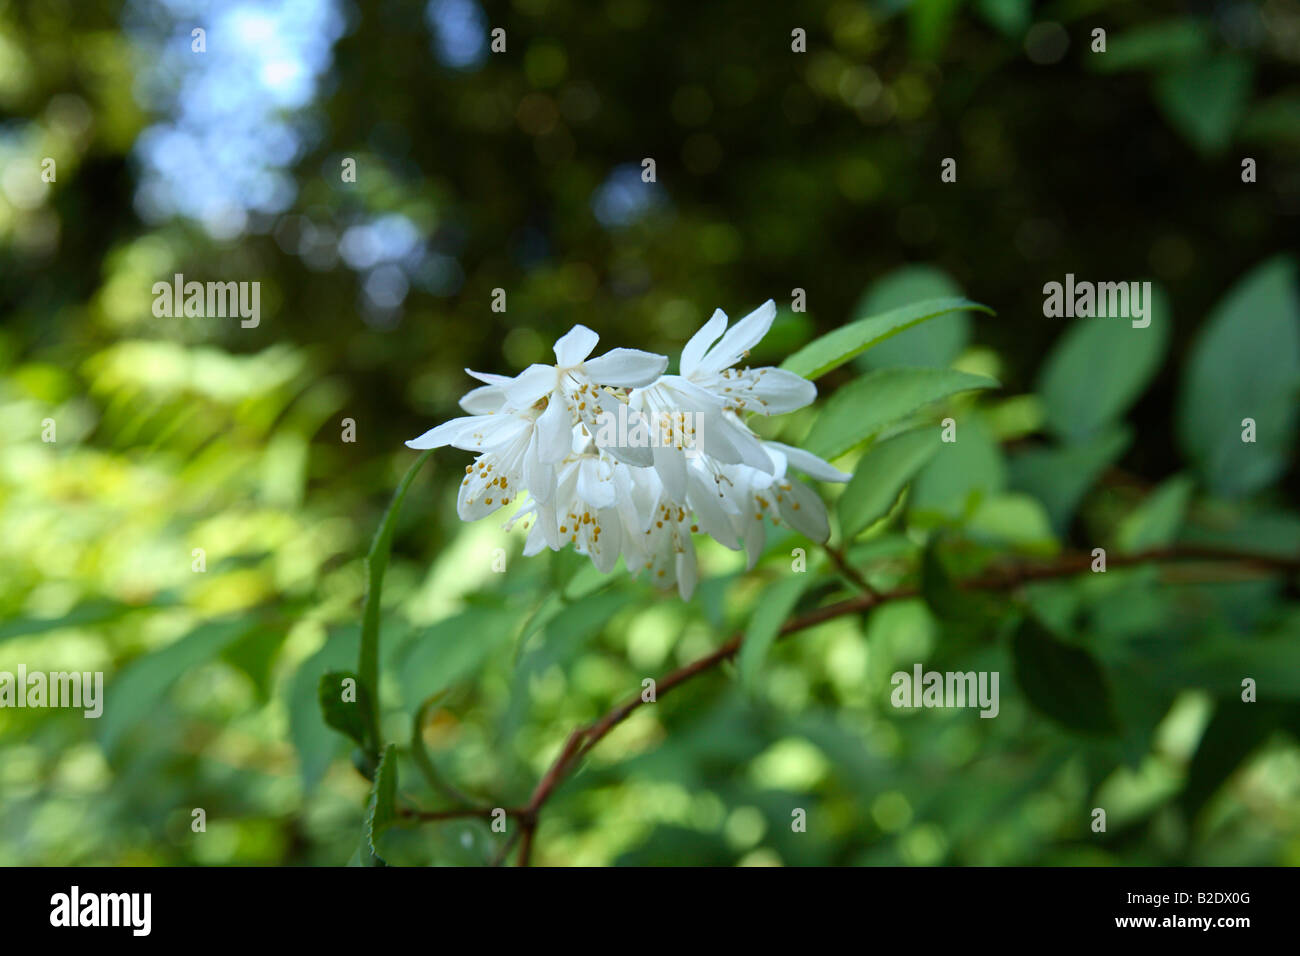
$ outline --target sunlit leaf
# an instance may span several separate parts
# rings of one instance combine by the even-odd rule
[[[756,605],[746,629],[737,660],[741,683],[750,693],[755,690],[759,673],[772,645],[811,577],[807,574],[791,573],[763,592]]]
[[[807,378],[815,379],[850,360],[875,345],[905,330],[939,316],[961,311],[978,311],[992,314],[992,309],[963,298],[950,298],[912,304],[895,309],[883,314],[860,319],[839,328],[815,340],[787,359],[781,367]]]
[[[858,463],[853,476],[838,501],[842,537],[847,541],[890,510],[903,488],[938,449],[940,442],[938,428],[914,430],[874,445]]]
[[[838,456],[893,423],[930,404],[964,391],[997,388],[999,383],[989,378],[948,369],[912,368],[891,368],[869,373],[851,382],[833,394],[813,426],[804,443],[808,450],[829,460]]]

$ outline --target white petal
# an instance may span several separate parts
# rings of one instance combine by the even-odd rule
[[[596,509],[604,509],[612,507],[616,502],[615,489],[609,475],[609,466],[593,458],[587,458],[580,463],[578,472],[577,495],[587,504]]]
[[[550,402],[535,424],[538,431],[538,453],[540,461],[546,464],[552,464],[560,461],[568,455],[571,449],[572,437],[572,426],[571,417],[567,404],[558,391],[551,395]]]
[[[679,371],[682,376],[690,377],[709,348],[723,333],[727,324],[727,315],[720,309],[716,309],[712,316],[691,338],[682,350]]]
[[[783,479],[788,465],[788,460],[782,448],[775,442],[761,442],[763,451],[771,463],[770,473],[774,479]],[[756,480],[754,485],[760,485],[764,483]],[[765,482],[770,485],[770,481]]]
[[[696,557],[693,545],[688,540],[684,549],[676,554],[676,569],[678,590],[682,600],[689,601],[694,591],[697,581],[697,570]]]
[[[476,427],[457,436],[451,443],[456,447],[470,451],[499,449],[518,440],[532,428],[533,424],[531,417],[509,414],[491,414],[473,417],[478,423]]]
[[[681,410],[702,411],[720,409],[724,403],[722,399],[711,391],[682,376],[663,376],[660,380],[659,398],[664,403]]]
[[[457,511],[461,520],[468,522],[477,520],[488,515],[502,507],[504,500],[501,493],[488,484],[487,478],[480,477],[478,468],[462,482],[458,492]]]
[[[718,415],[716,419],[707,419],[701,428],[706,430],[704,439],[707,444],[711,439],[710,431],[715,432],[726,439],[740,454],[740,463],[771,475],[775,467],[770,455],[765,451],[761,442],[750,430],[736,419]]]
[[[426,449],[442,447],[451,444],[463,435],[472,433],[482,425],[482,418],[487,416],[458,417],[434,427],[415,439],[404,442],[409,447],[415,449]]]
[[[617,507],[621,518],[628,531],[638,536],[650,526],[652,519],[651,507],[645,500],[644,490],[634,483],[633,476],[636,472],[626,466],[616,465],[614,469],[614,480],[617,496]],[[629,567],[633,566],[629,560]]]
[[[548,544],[540,523],[537,522],[529,529],[522,555],[530,557],[540,553],[540,552],[548,547]]]
[[[617,348],[584,363],[585,372],[596,384],[630,388],[647,386],[656,380],[667,368],[668,357],[641,350]]]
[[[734,324],[698,365],[696,378],[709,374],[716,374],[738,362],[748,350],[758,343],[768,331],[776,315],[776,308],[773,300],[769,300],[757,309]]]
[[[598,515],[597,523],[601,529],[601,538],[598,544],[593,544],[591,558],[597,569],[606,574],[612,571],[618,560],[621,542],[620,525],[617,514],[614,510],[604,509]]]
[[[543,464],[540,459],[539,446],[540,440],[539,431],[535,426],[530,433],[527,446],[521,456],[520,473],[523,488],[530,493],[536,504],[541,505],[549,503],[553,495],[554,487],[554,467]]]
[[[555,343],[553,350],[560,368],[572,368],[582,363],[591,354],[599,340],[597,333],[580,324],[574,326]]]
[[[738,550],[740,545],[732,527],[731,521],[723,506],[723,502],[711,478],[701,473],[698,469],[693,468],[688,471],[687,501],[694,513],[701,530],[729,549]]]
[[[459,401],[461,408],[471,415],[489,414],[500,410],[506,401],[505,389],[496,385],[484,385],[473,389],[466,393]]]
[[[741,397],[744,402],[744,410],[764,415],[784,414],[811,404],[817,397],[816,387],[813,383],[791,372],[773,367],[764,367],[752,371],[745,378],[749,387],[743,391]]]
[[[558,374],[553,366],[537,364],[532,364],[505,386],[507,399],[513,407],[523,409],[528,407],[555,388]]]
[[[490,385],[506,386],[515,380],[510,377],[489,373],[478,372],[468,368],[463,369],[467,374],[483,383]]]
[[[653,466],[653,451],[648,445],[644,446],[612,445],[603,448],[613,459],[628,465],[643,468],[647,468]]]
[[[667,496],[675,505],[684,502],[686,490],[686,458],[681,452],[673,448],[656,445],[652,450],[655,470],[663,482]]]
[[[782,517],[789,525],[815,542],[822,543],[829,538],[829,529],[825,507],[819,496],[808,487],[797,481],[789,481],[780,483],[778,508]]]
[[[851,479],[851,475],[840,471],[819,457],[802,449],[777,442],[765,442],[767,446],[776,446],[786,457],[790,466],[816,479],[831,482],[846,482]]]

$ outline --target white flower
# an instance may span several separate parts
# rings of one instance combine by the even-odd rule
[[[592,360],[598,336],[579,324],[555,342],[556,365],[533,365],[513,378],[465,370],[482,383],[459,401],[467,415],[441,424],[406,444],[422,450],[449,445],[479,453],[461,482],[457,510],[463,520],[476,520],[528,494],[506,526],[528,522],[526,556],[571,545],[607,574],[622,556],[629,571],[690,598],[698,579],[693,534],[705,533],[729,549],[745,548],[751,568],[765,546],[765,518],[786,525],[820,543],[829,533],[825,507],[814,491],[786,474],[792,468],[824,481],[846,481],[849,477],[802,449],[759,439],[740,418],[745,413],[778,414],[805,406],[817,396],[813,383],[776,368],[734,368],[771,327],[776,308],[771,300],[727,329],[727,317],[719,309],[683,349],[679,375],[664,375],[667,358],[640,350],[614,349]],[[659,430],[650,443],[596,440],[615,417],[625,429]]]
[[[754,412],[764,415],[781,414],[806,406],[816,399],[816,388],[812,383],[793,373],[774,367],[734,369],[735,365],[766,335],[776,315],[774,300],[769,300],[727,330],[727,316],[720,308],[689,340],[681,355],[680,373],[686,380],[717,397],[728,411],[735,413]]]
[[[587,359],[599,340],[596,333],[582,325],[576,325],[556,342],[553,350],[557,360],[554,366],[535,364],[526,369],[507,385],[503,386],[508,404],[518,408],[545,401],[544,419],[549,417],[557,430],[562,422],[566,431],[576,420],[584,423],[592,434],[596,432],[598,418],[612,409],[620,397],[604,388],[633,388],[649,384],[657,379],[667,367],[667,357],[632,349],[615,349],[595,359]],[[542,446],[543,461],[556,462],[564,456],[566,449],[561,441]]]
[[[739,464],[770,471],[771,464],[758,439],[738,416],[750,411],[768,415],[792,411],[811,403],[816,398],[816,386],[796,374],[773,367],[733,369],[766,334],[776,315],[775,303],[771,299],[727,330],[728,318],[720,308],[691,338],[681,353],[680,374],[663,376],[651,386],[632,391],[628,402],[652,422],[659,422],[674,411],[682,409],[695,413],[700,425],[694,438],[699,444],[698,450],[721,464]],[[685,493],[685,454],[680,446],[655,448],[653,464],[678,501]]]

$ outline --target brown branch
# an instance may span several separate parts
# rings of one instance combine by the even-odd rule
[[[425,811],[406,808],[397,808],[398,816],[409,819],[424,822],[444,821],[458,819],[479,818],[490,820],[495,808],[473,807],[464,807],[445,810],[433,811]],[[500,808],[505,810],[507,817],[520,815],[522,811],[510,808]]]
[[[572,730],[562,749],[532,793],[527,806],[517,814],[523,818],[518,866],[530,866],[532,848],[541,810],[574,766],[617,726],[645,702],[639,694],[607,712],[602,718]],[[1197,560],[1243,564],[1269,571],[1300,571],[1300,559],[1200,546],[1157,548],[1136,553],[1107,555],[1107,569],[1168,561]],[[1068,555],[1050,564],[1023,564],[1000,568],[959,583],[963,588],[978,590],[1012,590],[1025,583],[1075,575],[1090,569],[1094,559],[1088,554]],[[787,622],[778,633],[778,640],[821,623],[850,614],[861,613],[886,602],[917,596],[919,590],[911,585],[882,593],[868,587],[861,595],[816,609]],[[672,671],[656,684],[656,698],[737,654],[744,634],[737,634],[706,656]],[[833,560],[844,570],[848,565],[829,548]]]
[[[826,543],[824,548],[839,572],[843,576],[856,586],[862,593],[878,596],[878,592],[867,582],[862,574],[848,563],[843,551]]]

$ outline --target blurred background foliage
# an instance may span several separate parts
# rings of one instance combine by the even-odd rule
[[[784,309],[754,362],[777,362],[821,331],[917,299],[964,294],[998,311],[951,315],[890,340],[821,380],[824,395],[873,368],[930,365],[994,376],[1003,388],[928,409],[957,419],[960,440],[932,456],[890,518],[862,530],[850,554],[877,587],[914,580],[924,537],[943,530],[957,571],[997,558],[1204,541],[1294,556],[1300,548],[1295,435],[1300,356],[1293,243],[1300,204],[1300,3],[980,0],[653,3],[648,0],[276,0],[0,0],[0,670],[104,670],[108,701],[98,722],[59,710],[0,710],[0,862],[7,864],[341,864],[355,857],[368,788],[317,708],[318,676],[355,665],[366,546],[412,453],[400,443],[453,414],[469,367],[507,374],[546,357],[556,335],[582,321],[605,341],[672,354],[718,305],[737,317],[770,296]],[[1285,575],[1143,567],[1026,588],[1037,617],[1095,662],[1115,706],[1113,729],[1091,735],[1022,693],[1004,620],[948,619],[920,597],[828,623],[776,647],[750,683],[720,670],[633,714],[550,803],[537,843],[541,863],[767,864],[1300,863],[1300,605]],[[422,700],[446,692],[415,729],[445,775],[474,797],[521,804],[571,729],[739,629],[801,541],[776,536],[755,572],[721,548],[701,553],[706,579],[689,605],[620,576],[603,582],[570,553],[522,560],[520,537],[455,520],[454,493],[466,456],[447,449],[422,472],[402,511],[384,598],[384,734],[405,744]],[[1043,318],[1042,285],[1071,273],[1089,280],[1152,280],[1159,296],[1153,326]],[[929,669],[1001,671],[1001,716],[891,708],[889,674],[920,661]],[[151,285],[180,271],[187,279],[261,282],[262,322],[153,316]],[[473,821],[389,831],[384,852],[395,862],[486,862],[501,839]],[[845,591],[815,551],[805,603]],[[410,805],[439,805],[403,756],[398,790]],[[816,413],[766,423],[770,435],[801,442]],[[1241,676],[1259,680],[1260,704],[1239,703]],[[1240,443],[1240,418],[1258,420],[1258,444]],[[1108,833],[1088,830],[1093,806],[1109,809]],[[506,29],[507,53],[489,53],[487,30]],[[958,183],[940,182],[942,158],[957,158]],[[794,807],[809,811],[808,833],[790,832]],[[494,548],[508,549],[508,573],[491,572]],[[807,30],[807,53],[791,53],[792,29]],[[789,311],[794,288],[807,290],[808,312]],[[508,291],[507,312],[490,311],[492,289]],[[1257,161],[1258,182],[1242,183],[1242,158]],[[644,157],[656,159],[658,182],[641,183]],[[191,52],[192,28],[206,29],[206,53]]]

